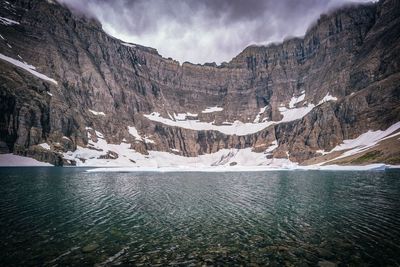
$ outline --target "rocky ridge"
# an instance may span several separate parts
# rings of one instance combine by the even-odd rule
[[[16,0],[12,2],[0,1],[0,55],[0,148],[1,152],[28,156],[57,165],[84,163],[88,158],[77,156],[71,158],[66,154],[84,148],[102,150],[98,159],[112,161],[121,158],[119,152],[95,145],[102,140],[109,144],[128,144],[131,150],[146,156],[150,151],[162,151],[188,157],[214,153],[226,149],[239,149],[250,148],[268,158],[287,158],[291,161],[306,164],[323,155],[322,151],[330,151],[346,140],[356,138],[369,131],[385,130],[400,121],[400,0],[387,0],[372,4],[346,6],[320,18],[307,32],[303,38],[295,38],[267,46],[250,46],[228,63],[199,65],[179,62],[161,57],[155,49],[123,42],[106,34],[97,21],[82,16],[53,1]],[[400,151],[396,150],[381,161],[398,164]],[[239,134],[242,128],[246,134]]]

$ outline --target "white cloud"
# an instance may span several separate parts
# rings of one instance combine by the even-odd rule
[[[311,0],[295,1],[291,0],[273,1],[254,1],[233,0],[211,1],[207,0],[199,1],[190,0],[186,1],[127,0],[115,2],[96,0],[89,0],[83,3],[79,0],[58,0],[97,18],[102,24],[105,31],[109,34],[126,42],[130,42],[156,48],[163,57],[171,57],[181,62],[188,61],[195,63],[216,62],[229,61],[247,46],[253,44],[264,45],[273,42],[280,42],[288,36],[302,36],[311,23],[316,20],[323,13],[349,2],[348,0]],[[367,0],[358,0],[355,2],[370,2]]]

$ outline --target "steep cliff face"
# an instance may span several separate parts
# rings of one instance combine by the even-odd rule
[[[346,7],[321,17],[307,32],[303,38],[297,38],[264,47],[249,46],[230,62],[222,65],[196,65],[163,58],[153,49],[134,44],[127,44],[104,33],[99,23],[74,13],[53,1],[18,0],[13,2],[0,1],[0,74],[0,152],[26,155],[58,165],[83,163],[89,159],[86,154],[67,156],[67,152],[88,148],[102,150],[101,159],[113,160],[122,156],[115,150],[97,147],[100,140],[110,144],[127,144],[131,150],[145,155],[152,151],[162,151],[191,157],[231,148],[251,148],[256,152],[264,152],[266,158],[287,158],[300,163],[319,156],[321,151],[329,151],[348,139],[353,139],[370,130],[383,130],[400,121],[400,0],[388,0],[373,4]]]

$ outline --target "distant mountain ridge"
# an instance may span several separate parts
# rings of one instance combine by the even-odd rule
[[[265,46],[249,46],[229,62],[221,65],[182,63],[161,57],[155,49],[123,42],[106,34],[97,21],[75,14],[57,2],[42,0],[19,0],[11,2],[0,0],[0,151],[30,157],[56,165],[145,166],[157,167],[178,164],[195,164],[195,159],[207,166],[259,166],[294,164],[362,164],[378,162],[400,165],[400,149],[398,137],[400,114],[400,0],[388,0],[368,4],[347,6],[320,18],[307,32],[303,38],[288,39],[282,43]]]

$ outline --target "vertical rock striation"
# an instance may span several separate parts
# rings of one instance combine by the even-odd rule
[[[354,138],[370,129],[384,129],[400,120],[400,39],[400,9],[398,0],[388,0],[373,4],[351,5],[322,16],[307,32],[303,38],[295,38],[267,46],[250,46],[230,61],[219,66],[212,64],[199,65],[179,62],[161,57],[155,49],[133,44],[126,44],[106,34],[97,21],[77,15],[59,4],[48,1],[18,0],[11,3],[0,0],[0,15],[20,23],[11,25],[0,24],[0,53],[36,67],[36,71],[56,80],[57,84],[42,79],[4,60],[0,60],[0,152],[26,155],[58,165],[72,163],[62,159],[61,153],[88,145],[88,126],[102,133],[108,142],[118,144],[125,140],[137,151],[146,154],[148,150],[168,151],[172,148],[182,155],[189,156],[215,152],[224,148],[241,148],[252,147],[256,151],[263,151],[276,139],[279,146],[273,153],[273,157],[289,157],[294,161],[302,162],[316,156],[316,150],[330,150],[345,139]],[[283,120],[282,110],[312,106],[313,110],[296,120],[273,124],[260,131],[243,136],[226,134],[213,130],[192,130],[148,120],[144,115],[157,111],[164,119],[179,113],[190,113],[201,122],[212,122],[216,125],[237,121],[247,123]],[[153,142],[139,141],[129,133],[128,126],[135,126],[142,136],[148,136]],[[207,107],[221,106],[222,111],[202,113]],[[51,150],[40,148],[41,143],[51,144]],[[321,102],[327,96],[330,101]]]

